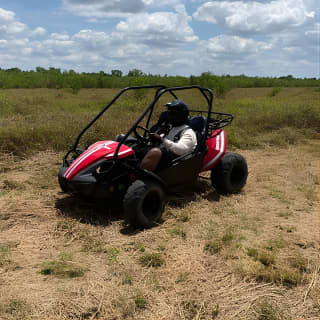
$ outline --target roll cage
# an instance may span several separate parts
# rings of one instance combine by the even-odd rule
[[[154,106],[165,93],[170,93],[174,99],[179,99],[176,93],[177,91],[198,89],[209,106],[207,110],[190,110],[188,111],[196,113],[201,116],[206,115],[206,120],[203,137],[201,144],[205,143],[206,140],[211,137],[213,132],[218,129],[220,129],[230,124],[233,119],[233,115],[228,113],[212,112],[213,96],[212,90],[197,85],[177,87],[167,87],[163,85],[145,85],[143,86],[135,86],[124,88],[99,112],[79,134],[72,148],[67,153],[64,158],[64,162],[72,152],[76,152],[81,138],[86,131],[121,97],[124,93],[131,90],[152,89],[157,89],[153,100],[123,137],[119,143],[115,152],[113,160],[117,161],[120,148],[128,137],[137,127],[149,112],[146,124],[146,128],[149,128],[150,121],[154,110]]]

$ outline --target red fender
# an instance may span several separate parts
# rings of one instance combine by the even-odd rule
[[[208,147],[208,151],[204,159],[202,167],[200,171],[205,171],[210,170],[213,166],[217,164],[224,155],[226,152],[226,145],[227,147],[226,139],[226,135],[224,130],[219,129],[215,131],[214,131],[210,138],[206,141],[207,147]]]
[[[100,141],[93,144],[88,149],[75,159],[65,172],[64,177],[65,178],[70,181],[74,177],[85,169],[92,164],[103,158],[112,159],[117,148],[119,143],[114,141],[110,141]],[[125,145],[121,145],[120,149],[118,153],[118,158],[123,158],[127,156],[131,155],[135,152],[132,149]]]

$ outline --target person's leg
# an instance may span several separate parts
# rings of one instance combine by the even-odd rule
[[[177,155],[169,151],[167,151],[165,147],[161,146],[160,149],[162,153],[162,156],[159,163],[157,167],[157,170],[160,171],[166,168],[167,168],[171,167],[172,163],[172,159],[173,160],[178,157]]]
[[[151,171],[155,171],[161,159],[162,153],[160,149],[158,148],[153,148],[149,150],[142,160],[140,164],[141,169],[145,169]]]

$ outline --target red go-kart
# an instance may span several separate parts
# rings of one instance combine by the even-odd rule
[[[233,115],[226,113],[212,112],[213,95],[212,90],[198,86],[175,87],[158,86],[143,86],[124,88],[113,99],[80,133],[73,146],[64,157],[62,166],[58,175],[59,183],[63,191],[91,199],[120,199],[123,205],[126,220],[131,224],[147,228],[157,225],[161,219],[165,204],[165,196],[174,186],[186,184],[195,181],[201,172],[211,171],[211,178],[212,186],[220,193],[239,193],[247,181],[248,169],[246,161],[241,155],[233,152],[226,152],[227,141],[225,131],[222,129],[233,121]],[[206,110],[190,110],[189,126],[196,132],[198,141],[196,149],[192,152],[174,159],[169,166],[153,172],[141,169],[139,165],[141,159],[140,150],[154,143],[148,138],[151,117],[160,98],[165,94],[171,95],[174,99],[178,99],[178,93],[184,90],[194,90],[200,92],[207,106]],[[152,89],[156,91],[154,98],[138,118],[126,134],[120,134],[113,140],[98,141],[85,149],[78,149],[80,140],[84,133],[127,91]],[[142,121],[146,122],[145,126],[141,126]]]

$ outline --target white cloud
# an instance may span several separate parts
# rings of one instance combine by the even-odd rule
[[[64,0],[64,5],[68,8],[72,9],[77,10],[77,7],[80,10],[85,8],[92,9],[91,13],[92,12],[96,11],[98,14],[98,10],[106,13],[110,12],[129,13],[134,13],[139,12],[144,9],[145,5],[144,0],[129,0],[131,1],[123,0],[107,0],[109,1],[101,0],[94,0],[90,1],[84,0]]]
[[[5,10],[1,8],[0,9],[0,36],[3,37],[7,37],[13,35],[13,36],[17,34],[22,33],[27,30],[27,26],[19,21],[15,20],[15,13],[11,11]]]
[[[176,12],[167,12],[143,13],[131,16],[125,21],[121,21],[116,27],[117,31],[126,35],[129,39],[138,41],[155,46],[159,46],[160,45],[166,47],[176,46],[182,43],[195,41],[199,38],[194,33],[189,24],[192,18],[187,15],[184,5],[177,5],[175,8]]]
[[[16,22],[11,23],[7,25],[6,32],[9,34],[14,34],[21,33],[27,30],[27,26],[24,24],[20,22],[16,21]]]
[[[154,7],[172,6],[182,3],[187,1],[179,0],[144,0],[144,2],[147,6]]]
[[[207,2],[198,8],[194,15],[196,19],[219,25],[237,33],[239,32],[248,33],[271,33],[280,31],[292,27],[301,26],[314,18],[315,12],[307,9],[303,0],[274,0],[270,2],[254,2],[235,1]]]
[[[73,36],[72,35],[72,40],[82,49],[80,50],[93,51],[97,51],[101,52],[102,55],[104,51],[105,52],[109,52],[110,50],[111,35],[108,34],[104,32],[100,32],[88,29],[86,30],[82,30]]]
[[[258,62],[262,60],[266,63],[265,57],[269,55],[274,49],[269,43],[241,37],[228,35],[221,35],[212,38],[206,41],[202,41],[200,42],[197,54],[199,58],[197,62],[202,68],[202,71],[210,71],[217,74],[236,74],[259,75],[266,75],[266,71],[262,68],[268,64],[260,66]]]
[[[316,23],[313,27],[312,29],[306,31],[305,34],[307,36],[315,36],[315,37],[320,35],[320,23]]]
[[[184,0],[117,0],[94,0],[90,1],[84,0],[63,0],[64,8],[66,11],[70,12],[75,15],[86,17],[90,18],[92,22],[92,19],[112,18],[118,17],[122,18],[130,16],[130,15],[144,12],[148,9],[156,9],[160,7],[172,7],[176,5],[184,2]]]
[[[63,0],[64,9],[76,15],[91,18],[106,18],[121,17],[119,18],[127,17],[133,14],[146,11],[146,9],[150,9],[162,7],[172,7],[176,5],[184,2],[184,0],[116,0],[93,0],[89,1],[85,0]]]
[[[42,36],[46,34],[47,33],[46,29],[45,29],[41,27],[38,27],[34,29],[30,34],[30,36]]]
[[[301,28],[298,33],[297,30],[292,30],[278,34],[273,36],[273,42],[279,43],[283,47],[293,46],[294,47],[300,47],[304,49],[307,54],[308,52],[308,48],[312,47],[320,49],[320,23],[315,23],[314,25]]]
[[[8,41],[3,39],[1,39],[0,42],[0,48],[5,48],[7,45]]]
[[[4,23],[12,22],[14,20],[15,14],[14,12],[2,9],[1,7],[0,10],[0,25]]]
[[[98,18],[121,17],[125,17],[133,13],[137,13],[142,11],[146,8],[146,3],[142,0],[129,0],[131,1],[123,0],[94,0],[90,1],[84,0],[63,0],[65,10],[66,10],[76,15],[93,18]]]
[[[22,50],[22,54],[25,55],[30,55],[33,51],[33,49],[31,48],[25,47],[27,48],[23,48]]]
[[[206,49],[207,53],[210,55],[214,55],[215,57],[220,56],[223,58],[228,57],[228,59],[233,57],[242,55],[255,54],[268,50],[272,49],[272,45],[261,41],[256,41],[252,39],[248,39],[237,36],[222,35],[212,38],[207,41],[202,41],[201,43],[202,47]]]
[[[54,40],[61,41],[68,41],[69,39],[69,35],[66,33],[52,33],[51,35],[50,33],[50,38]]]

